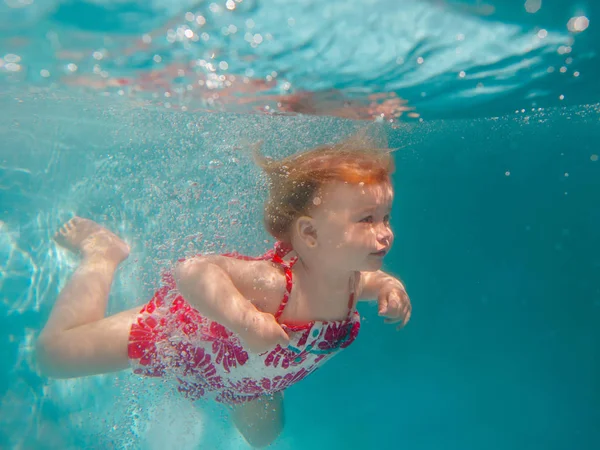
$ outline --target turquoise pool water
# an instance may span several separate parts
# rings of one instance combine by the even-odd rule
[[[472,1],[442,6],[438,3],[406,2],[402,11],[383,1],[356,4],[299,2],[284,10],[280,2],[243,2],[228,16],[212,11],[209,3],[71,2],[4,4],[0,43],[0,299],[0,449],[247,449],[218,406],[206,404],[196,408],[156,380],[142,379],[127,372],[62,382],[37,375],[31,347],[76,260],[52,245],[51,234],[72,213],[91,217],[116,230],[132,244],[132,255],[120,272],[108,307],[111,313],[143,303],[159,282],[158,272],[183,254],[236,249],[257,254],[268,245],[260,224],[261,187],[256,170],[240,146],[262,138],[269,154],[282,155],[348,134],[365,123],[332,116],[330,100],[315,102],[309,115],[257,108],[270,96],[296,92],[341,90],[334,102],[363,102],[367,94],[393,91],[413,108],[385,125],[391,147],[398,147],[394,220],[396,243],[385,267],[405,280],[415,308],[410,326],[398,334],[381,322],[373,305],[362,306],[363,326],[358,342],[286,394],[287,427],[273,449],[596,449],[600,447],[600,206],[600,110],[598,98],[593,4],[554,3],[553,24],[544,1],[538,15],[513,11],[500,2],[492,16],[475,15]],[[233,24],[241,29],[254,21],[252,39],[270,27],[277,47],[242,47],[236,38],[222,33],[215,44],[228,64],[207,73],[252,72],[261,80],[277,66],[277,81],[259,92],[236,94],[236,101],[209,98],[186,88],[206,73],[181,69],[182,62],[204,58],[209,49],[169,38],[168,29],[154,34],[151,48],[137,47],[132,42],[171,20],[184,24],[187,11],[215,21],[208,34]],[[567,20],[586,14],[591,26],[581,33],[568,32]],[[447,42],[462,31],[464,58]],[[526,47],[542,28],[550,34],[535,48]],[[293,15],[295,30],[278,39],[277,26],[288,25]],[[360,31],[354,41],[341,41],[351,28]],[[387,14],[388,27],[373,25]],[[467,31],[479,33],[477,42],[469,41]],[[397,58],[413,61],[403,69]],[[105,82],[125,79],[127,84]]]

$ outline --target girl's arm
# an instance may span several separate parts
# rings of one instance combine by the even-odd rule
[[[361,272],[358,296],[358,300],[377,300],[379,315],[385,317],[385,323],[398,324],[397,329],[402,328],[410,319],[412,308],[410,300],[403,284],[400,280],[382,271],[374,272]]]
[[[369,301],[378,299],[380,292],[385,288],[395,288],[405,290],[403,283],[398,279],[387,273],[380,270],[375,272],[361,272],[358,299],[360,301]]]
[[[277,310],[285,289],[284,278],[278,269],[267,261],[245,261],[218,255],[209,255],[191,258],[180,263],[175,269],[175,278],[178,290],[186,300],[203,316],[223,325],[235,333],[242,335],[260,347],[265,342],[271,342],[280,338],[285,338],[285,334],[272,316]],[[249,331],[252,336],[248,336]]]
[[[179,264],[175,271],[175,278],[178,290],[187,301],[205,317],[220,323],[235,332],[243,328],[250,315],[255,314],[257,310],[240,292],[235,286],[230,276],[219,266],[202,257],[197,257],[185,261]]]

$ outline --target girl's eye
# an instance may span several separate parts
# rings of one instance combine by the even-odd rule
[[[373,221],[373,216],[368,216],[360,220],[361,223],[372,223]]]
[[[384,223],[389,223],[390,221],[390,216],[389,214],[385,216],[384,219]]]

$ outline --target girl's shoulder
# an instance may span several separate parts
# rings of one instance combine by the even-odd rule
[[[259,310],[273,314],[277,311],[286,291],[286,280],[284,272],[280,266],[274,263],[269,259],[252,259],[229,255],[206,255],[199,257],[210,263],[217,265],[227,273],[234,285],[244,297],[248,299]]]

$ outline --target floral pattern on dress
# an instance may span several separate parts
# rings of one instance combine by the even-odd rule
[[[213,389],[221,389],[224,385],[222,379],[219,375],[213,362],[210,353],[203,348],[187,343],[180,342],[175,347],[175,353],[181,356],[173,364],[181,369],[179,372],[183,377],[199,379],[203,380],[207,385]]]
[[[282,325],[290,337],[289,347],[280,346],[262,354],[249,354],[244,348],[238,337],[224,326],[204,317],[177,292],[173,277],[164,275],[165,286],[158,290],[150,302],[143,307],[136,321],[132,324],[128,347],[129,356],[135,373],[147,376],[171,376],[178,381],[178,390],[191,399],[196,400],[209,396],[222,403],[235,404],[247,402],[265,395],[272,395],[302,380],[337,352],[351,344],[357,337],[360,327],[360,315],[353,309],[345,320],[326,322],[311,322],[305,325],[295,326]],[[291,273],[289,265],[286,270],[289,288],[279,312],[283,311],[291,289]],[[266,254],[275,261],[273,252]]]
[[[308,350],[297,353],[287,348],[283,348],[279,344],[275,349],[268,353],[264,362],[266,366],[278,367],[281,363],[281,367],[284,369],[302,364],[307,358],[309,354]]]
[[[152,314],[156,308],[156,298],[160,298],[163,292],[159,291],[151,301],[143,307],[136,321],[132,324],[130,332],[128,347],[128,352],[129,358],[138,360],[141,367],[134,368],[134,373],[141,374],[146,376],[159,377],[164,375],[166,367],[157,356],[157,350],[156,343],[165,338],[164,331],[167,319],[164,317],[155,318]]]
[[[265,391],[271,392],[275,392],[283,390],[295,383],[300,381],[304,378],[310,373],[316,369],[316,365],[309,368],[311,369],[301,368],[299,371],[286,373],[285,375],[278,375],[273,378],[264,377],[260,380],[260,384]]]
[[[325,351],[332,351],[349,346],[357,337],[360,327],[360,321],[347,321],[349,322],[335,323],[330,323],[325,332],[322,340],[318,345],[318,349]]]
[[[209,327],[209,334],[203,334],[203,340],[212,343],[212,352],[215,359],[215,363],[221,365],[227,374],[233,368],[243,365],[247,362],[249,358],[248,354],[244,349],[235,335],[223,326],[213,321]]]

